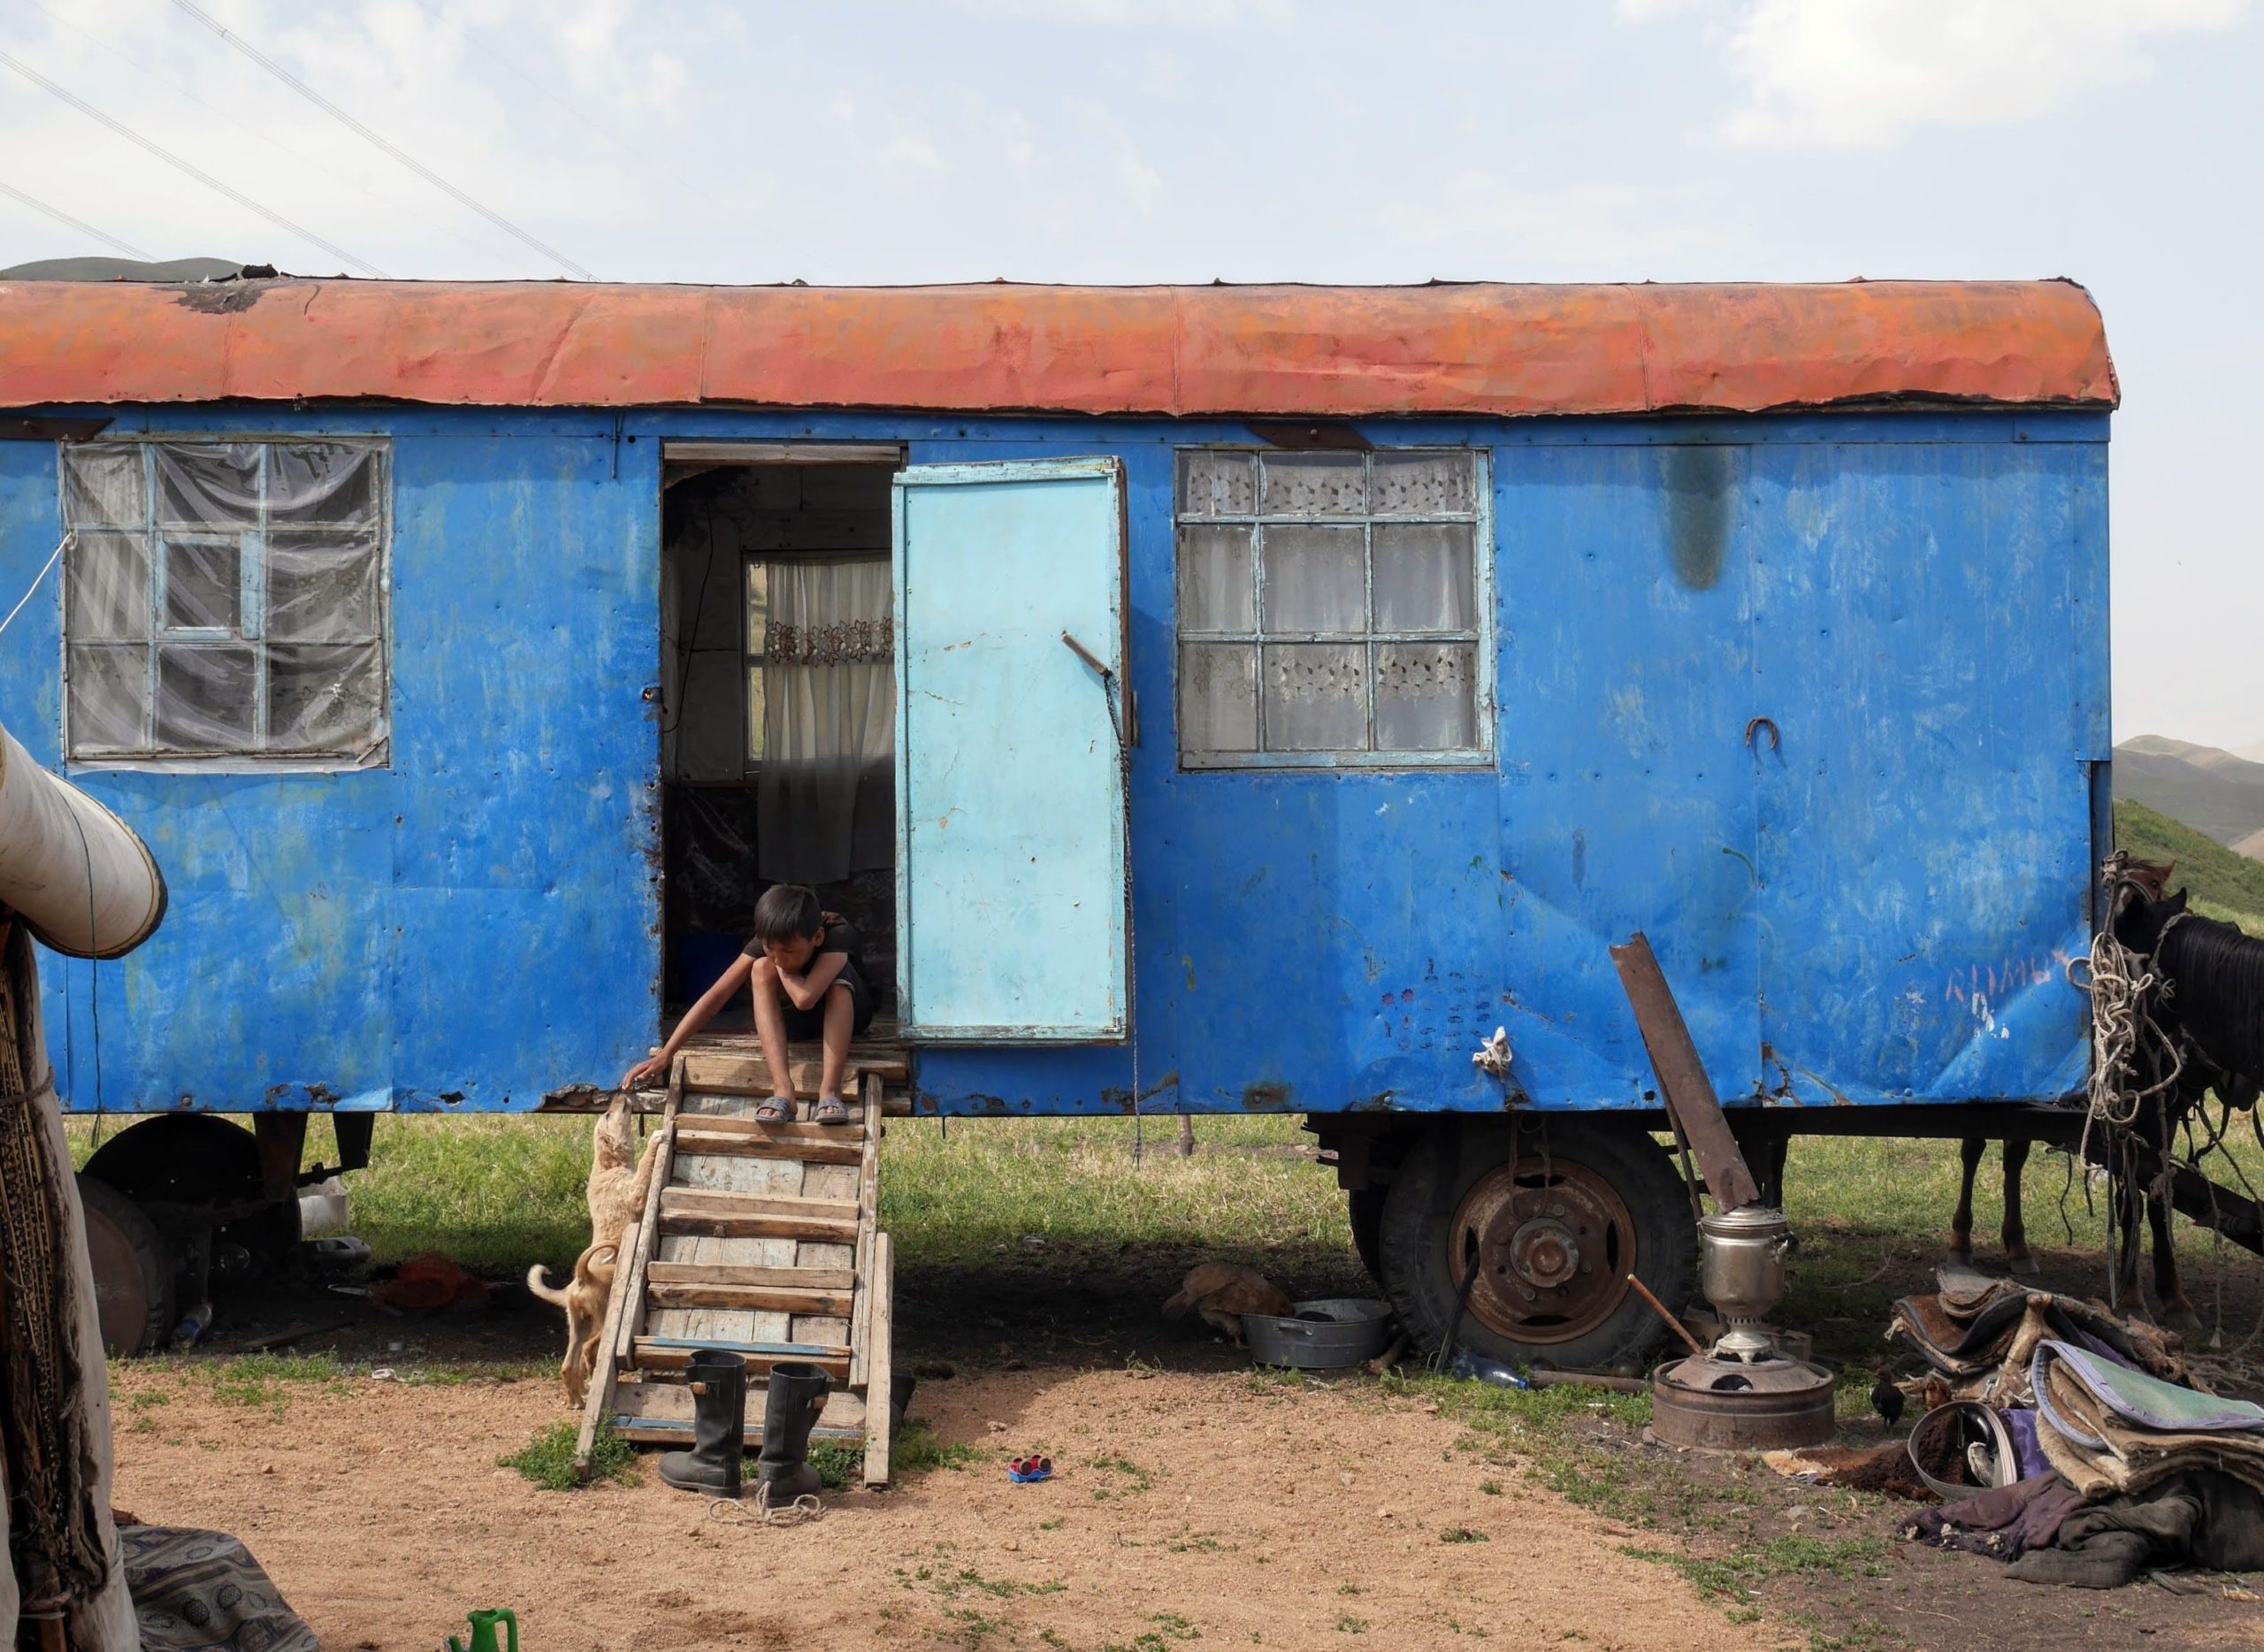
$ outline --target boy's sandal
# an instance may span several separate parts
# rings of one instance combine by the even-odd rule
[[[822,1098],[815,1102],[812,1114],[813,1121],[822,1125],[843,1125],[851,1122],[851,1112],[845,1099],[837,1096]]]
[[[753,1115],[757,1122],[779,1123],[792,1121],[793,1104],[792,1098],[774,1097],[758,1103]]]

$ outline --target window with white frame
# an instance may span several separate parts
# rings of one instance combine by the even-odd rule
[[[64,448],[65,724],[73,761],[228,759],[363,766],[386,761],[386,558],[388,452],[381,440],[101,441]]]
[[[1183,766],[1402,766],[1481,760],[1488,749],[1484,532],[1488,495],[1481,454],[1467,448],[1312,452],[1182,449],[1176,479],[1179,740]]]

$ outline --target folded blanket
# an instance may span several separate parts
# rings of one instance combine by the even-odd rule
[[[2264,1408],[2245,1401],[2221,1398],[2161,1380],[2061,1341],[2047,1340],[2039,1343],[2033,1355],[2030,1381],[2045,1417],[2065,1435],[2090,1447],[2101,1447],[2105,1441],[2083,1432],[2055,1411],[2048,1391],[2048,1379],[2054,1365],[2064,1365],[2068,1377],[2090,1394],[2107,1412],[2144,1429],[2183,1433],[2264,1433]]]
[[[2144,1493],[2126,1495],[2069,1513],[2061,1523],[2053,1548],[2035,1548],[2009,1564],[2007,1575],[2024,1581],[2101,1588],[2121,1587],[2151,1568],[2189,1564],[2226,1572],[2264,1569],[2264,1492],[2237,1478],[2206,1470],[2182,1474]]]
[[[2091,1498],[2140,1493],[2185,1472],[2205,1469],[2222,1472],[2264,1489],[2264,1436],[2241,1411],[2257,1409],[2164,1385],[2166,1395],[2139,1388],[2140,1375],[2109,1365],[2080,1367],[2076,1360],[2039,1350],[2036,1368],[2038,1394],[2038,1442],[2053,1467]],[[2150,1416],[2172,1421],[2179,1410],[2198,1419],[2227,1421],[2238,1426],[2159,1427],[2136,1421],[2120,1406],[2139,1406]],[[2100,1390],[2111,1380],[2115,1403]],[[2101,1387],[2084,1380],[2085,1369],[2100,1379]]]
[[[2008,1561],[2031,1549],[2053,1546],[2065,1521],[2083,1506],[2084,1497],[2058,1475],[2047,1473],[1986,1491],[1962,1502],[1920,1511],[1904,1529],[1906,1536],[1932,1544]]]

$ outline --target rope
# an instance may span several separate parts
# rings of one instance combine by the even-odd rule
[[[75,532],[66,532],[4,620],[0,620],[0,634],[4,634],[26,607],[48,574],[55,566],[75,537]]]
[[[718,1497],[709,1501],[706,1518],[721,1525],[749,1524],[785,1526],[816,1521],[823,1517],[823,1506],[817,1495],[807,1494],[796,1497],[785,1504],[772,1503],[772,1488],[769,1483],[759,1483],[753,1499],[753,1512],[742,1500]]]

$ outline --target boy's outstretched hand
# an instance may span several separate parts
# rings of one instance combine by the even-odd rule
[[[662,1057],[655,1055],[631,1067],[624,1075],[620,1087],[623,1090],[632,1090],[653,1087],[666,1077],[669,1063]]]

